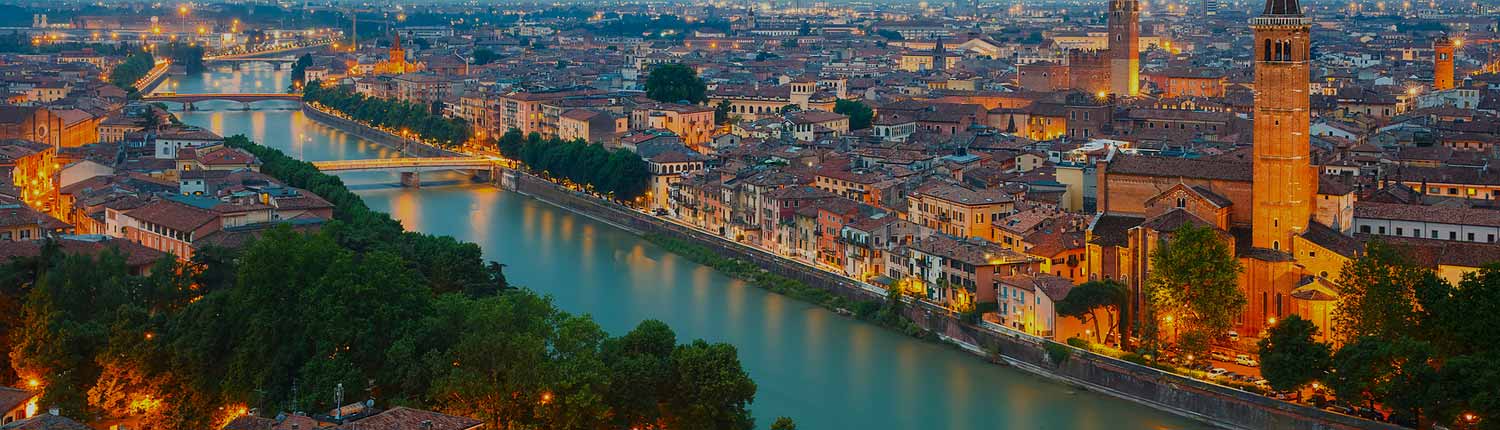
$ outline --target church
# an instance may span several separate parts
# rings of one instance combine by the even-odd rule
[[[1131,314],[1136,316],[1145,304],[1144,286],[1150,271],[1150,255],[1184,225],[1211,227],[1231,244],[1243,268],[1238,281],[1249,302],[1236,321],[1238,335],[1258,337],[1277,320],[1291,314],[1302,316],[1326,331],[1338,290],[1332,283],[1344,264],[1362,252],[1363,244],[1350,235],[1355,195],[1353,188],[1320,177],[1311,158],[1310,141],[1309,57],[1311,19],[1303,15],[1297,0],[1268,0],[1261,15],[1253,19],[1255,88],[1252,147],[1217,156],[1197,159],[1121,155],[1098,163],[1099,214],[1089,228],[1088,260],[1092,277],[1122,281],[1134,293]],[[1135,32],[1119,31],[1111,24],[1111,49],[1117,38],[1135,37]],[[1126,93],[1133,89],[1111,78],[1113,92]],[[1111,65],[1129,64],[1130,58],[1111,57]],[[1120,13],[1115,4],[1131,0],[1112,0],[1111,18]],[[1111,75],[1123,71],[1111,66]]]

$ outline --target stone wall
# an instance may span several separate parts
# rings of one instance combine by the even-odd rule
[[[923,303],[907,308],[907,316],[919,325],[963,346],[965,350],[992,359],[998,359],[1019,369],[1170,412],[1233,429],[1397,429],[1401,427],[1359,419],[1274,399],[1165,372],[1152,368],[1070,347],[1070,357],[1060,363],[1051,363],[1044,345],[1047,341],[1015,332],[1002,332],[983,329],[961,321],[944,309]],[[863,288],[846,278],[818,270],[721,237],[669,222],[617,205],[604,202],[523,173],[507,170],[500,181],[507,188],[639,234],[659,234],[704,245],[724,255],[752,262],[769,271],[854,300],[884,300],[883,296]],[[992,352],[998,352],[1000,357],[989,357]]]

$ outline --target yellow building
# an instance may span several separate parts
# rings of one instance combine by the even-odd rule
[[[952,236],[965,238],[976,237],[988,240],[994,236],[992,223],[1014,210],[1014,200],[1012,196],[996,190],[976,190],[956,184],[943,182],[929,182],[908,195],[908,219],[912,222]]]

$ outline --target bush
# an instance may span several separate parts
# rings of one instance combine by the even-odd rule
[[[1066,340],[1067,344],[1081,349],[1088,350],[1092,350],[1092,343],[1084,339],[1076,337],[1071,337]]]
[[[1055,365],[1060,365],[1067,361],[1071,354],[1072,350],[1067,346],[1053,342],[1048,342],[1043,345],[1049,359]]]

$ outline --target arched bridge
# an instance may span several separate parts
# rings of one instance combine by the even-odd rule
[[[481,177],[495,178],[494,171],[502,165],[499,159],[483,157],[411,157],[399,158],[313,162],[314,167],[324,172],[377,171],[394,171],[401,172],[401,182],[404,186],[413,187],[420,186],[419,172],[441,170],[472,170]]]
[[[303,95],[299,93],[156,93],[143,96],[141,100],[148,101],[173,102],[189,104],[202,101],[215,100],[233,101],[245,103],[266,100],[281,100],[300,101]]]
[[[301,93],[204,93],[200,94],[192,93],[185,94],[179,93],[155,93],[143,96],[141,100],[149,102],[172,102],[181,104],[184,111],[191,111],[196,110],[194,103],[215,100],[241,102],[241,110],[250,110],[250,103],[267,100],[301,101]]]
[[[500,160],[483,157],[404,157],[398,158],[355,160],[325,161],[311,163],[322,172],[360,171],[418,171],[468,169],[489,169],[498,165]]]

